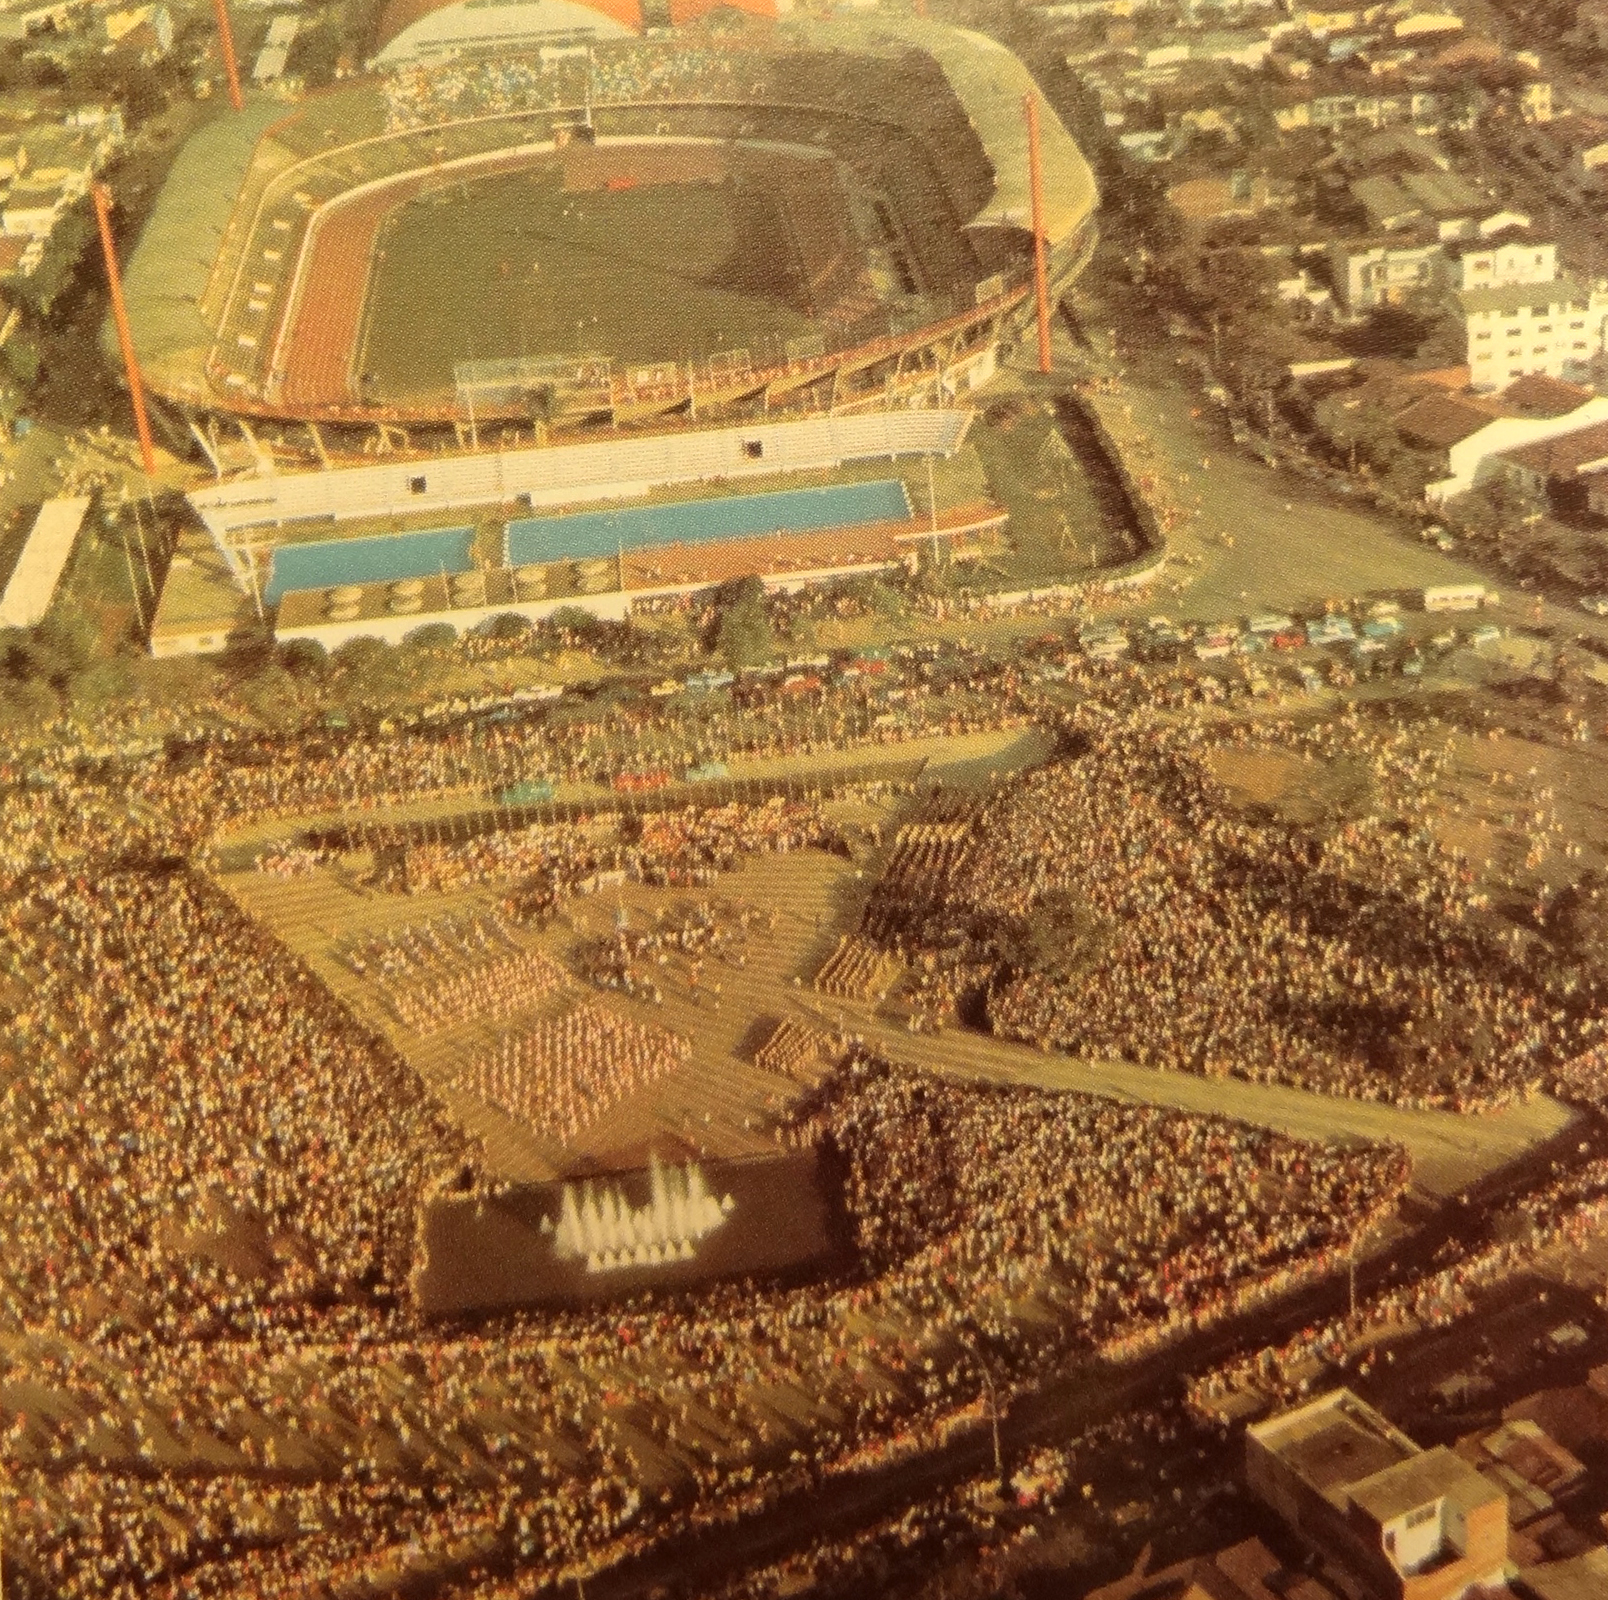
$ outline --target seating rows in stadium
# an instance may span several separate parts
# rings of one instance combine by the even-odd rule
[[[417,461],[231,481],[194,492],[189,501],[215,536],[225,540],[241,529],[318,519],[342,519],[441,511],[478,505],[507,505],[523,499],[538,507],[625,498],[667,485],[829,468],[851,460],[921,454],[950,455],[960,446],[971,417],[970,411],[948,408],[830,416],[638,437],[622,436],[587,443],[507,452],[486,452]]]
[[[236,204],[204,298],[202,311],[215,330],[208,374],[236,400],[245,395],[303,409],[360,404],[348,383],[358,319],[334,284],[363,286],[368,270],[343,241],[374,237],[356,218],[330,235],[342,277],[296,272],[313,214],[352,187],[551,138],[551,113],[584,89],[573,57],[543,64],[538,58],[458,64],[426,74],[397,74],[382,92],[371,86],[317,99],[263,135]],[[592,63],[595,125],[600,133],[662,134],[673,104],[677,132],[721,138],[756,136],[755,101],[768,105],[764,136],[827,145],[887,198],[902,289],[931,299],[927,321],[958,310],[983,272],[957,222],[987,178],[987,162],[936,65],[913,51],[864,56],[816,49],[713,49],[633,41],[595,49]],[[805,306],[825,324],[834,349],[888,333],[887,317],[851,268],[858,258],[842,212],[801,201],[783,208],[805,271]],[[328,315],[292,303],[292,288],[314,277]],[[286,319],[310,317],[304,350],[282,337]],[[944,141],[945,169],[940,172],[923,140]],[[406,85],[416,122],[397,126]],[[288,347],[285,373],[268,371],[271,354]],[[784,359],[779,349],[756,353],[767,366]],[[821,110],[845,114],[822,127]],[[887,116],[916,131],[901,137]],[[360,142],[328,143],[356,132]],[[461,119],[433,126],[436,115]]]

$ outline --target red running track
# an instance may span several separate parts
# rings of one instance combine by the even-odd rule
[[[298,301],[292,309],[288,335],[283,342],[283,377],[276,403],[288,408],[343,406],[361,401],[352,388],[351,369],[361,328],[374,247],[386,216],[430,188],[552,161],[549,153],[492,156],[467,168],[417,171],[362,195],[329,203],[308,244]]]

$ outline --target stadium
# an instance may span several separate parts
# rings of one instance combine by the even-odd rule
[[[201,129],[181,151],[129,263],[125,288],[139,368],[172,443],[204,451],[220,481],[190,497],[216,548],[219,598],[193,600],[193,568],[169,584],[151,631],[156,654],[211,650],[254,621],[333,648],[357,635],[394,639],[433,623],[464,632],[509,611],[535,621],[571,603],[608,617],[754,573],[776,588],[978,553],[1007,520],[974,473],[950,469],[970,424],[963,398],[994,375],[999,350],[1032,312],[1034,242],[1027,98],[1039,107],[1042,228],[1052,293],[1071,280],[1093,249],[1096,188],[1084,159],[1015,56],[987,37],[913,17],[876,23],[697,15],[678,4],[666,30],[628,1],[394,2],[383,15],[368,74],[296,106],[258,101]],[[235,478],[235,428],[255,459],[251,476]]]
[[[399,0],[385,11],[368,74],[292,108],[264,100],[205,126],[181,151],[127,267],[126,290],[138,362],[171,439],[215,453],[219,418],[315,423],[329,448],[479,445],[481,430],[666,423],[947,400],[984,380],[1031,301],[1031,210],[1024,96],[1037,93],[1025,66],[991,39],[926,20],[722,22],[649,38],[635,1],[425,5]],[[1045,234],[1052,288],[1074,276],[1092,247],[1096,189],[1087,163],[1053,112],[1041,104]]]

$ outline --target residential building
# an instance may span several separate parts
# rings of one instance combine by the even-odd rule
[[[1525,229],[1514,227],[1493,235],[1449,242],[1446,247],[1448,283],[1454,291],[1461,291],[1550,283],[1558,277],[1557,248],[1555,242],[1532,238]]]
[[[1519,93],[1517,98],[1521,114],[1527,122],[1546,123],[1553,119],[1553,92],[1551,83],[1544,80],[1536,80],[1525,86]]]
[[[1558,1443],[1534,1420],[1516,1416],[1491,1432],[1481,1432],[1458,1441],[1457,1451],[1508,1497],[1510,1527],[1524,1528],[1552,1515],[1560,1504],[1581,1492],[1589,1478],[1586,1467],[1575,1454]],[[1593,447],[1598,453],[1596,471],[1608,468],[1608,424],[1584,431],[1598,435],[1595,446],[1584,447],[1576,453],[1586,455]],[[1582,464],[1570,470],[1575,475],[1588,469]]]
[[[1591,396],[1570,411],[1551,416],[1489,415],[1484,424],[1467,426],[1446,443],[1442,452],[1447,476],[1426,486],[1425,497],[1433,503],[1442,503],[1472,489],[1503,470],[1497,460],[1507,452],[1608,421],[1608,398]],[[1407,437],[1407,418],[1398,418],[1398,427]]]
[[[1415,199],[1393,177],[1373,176],[1354,180],[1350,185],[1350,194],[1366,211],[1371,228],[1385,232],[1395,232],[1421,222],[1424,217],[1422,205]]]
[[[1444,258],[1440,238],[1419,233],[1397,241],[1374,240],[1338,241],[1329,247],[1328,257],[1332,284],[1338,304],[1346,315],[1357,318],[1383,305],[1399,304],[1415,293],[1432,293],[1437,287]]]
[[[1447,1447],[1424,1450],[1349,1390],[1342,1389],[1250,1428],[1246,1437],[1246,1476],[1251,1489],[1335,1571],[1345,1587],[1367,1600],[1460,1600],[1484,1586],[1505,1582],[1509,1517],[1504,1494]]]
[[[1448,34],[1462,31],[1465,22],[1457,14],[1446,11],[1414,12],[1397,21],[1392,29],[1397,39],[1419,39],[1438,34]]]
[[[1600,139],[1582,146],[1578,151],[1575,158],[1583,172],[1593,172],[1604,165],[1608,165],[1608,139]]]
[[[0,39],[20,40],[50,34],[65,34],[90,12],[89,0],[0,0]]]
[[[1280,130],[1286,132],[1308,127],[1326,131],[1339,131],[1361,127],[1375,129],[1402,123],[1418,128],[1432,129],[1438,125],[1442,109],[1442,97],[1429,91],[1404,89],[1386,94],[1333,93],[1294,99],[1274,109],[1275,121]]]
[[[1292,1568],[1277,1558],[1260,1540],[1251,1539],[1204,1557],[1187,1560],[1154,1572],[1133,1574],[1089,1593],[1085,1600],[1343,1600],[1340,1592],[1317,1576]]]
[[[1507,450],[1495,459],[1507,478],[1520,490],[1536,498],[1547,500],[1561,510],[1585,509],[1588,486],[1581,480],[1608,471],[1608,422],[1601,422],[1572,432]]]
[[[1478,391],[1496,389],[1531,373],[1567,379],[1587,376],[1592,362],[1603,350],[1604,324],[1608,317],[1608,291],[1587,290],[1569,278],[1464,290],[1456,296],[1464,323],[1472,385]]]

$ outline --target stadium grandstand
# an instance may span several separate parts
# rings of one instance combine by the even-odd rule
[[[770,20],[790,9],[790,0],[541,0],[390,0],[381,15],[371,67],[383,69],[404,65],[436,63],[465,54],[504,48],[558,47],[639,34],[647,27],[688,25],[724,6]]]
[[[642,6],[634,0],[455,0],[391,0],[381,15],[377,46],[369,65],[376,70],[439,62],[470,52],[480,52],[509,47],[528,49],[533,42],[553,48],[639,34],[643,24]]]
[[[916,561],[998,538],[1006,513],[974,495],[917,505],[897,465],[951,457],[963,447],[972,412],[948,407],[807,418],[638,436],[626,434],[580,443],[262,476],[209,485],[189,497],[241,591],[277,611],[278,637],[315,639],[331,648],[360,634],[398,640],[416,628],[439,621],[465,632],[506,611],[534,620],[568,604],[619,618],[644,601],[691,593],[733,577],[757,574],[771,587],[790,587]],[[842,482],[817,480],[858,467]]]
[[[241,117],[212,122],[186,145],[126,268],[136,353],[173,439],[186,425],[204,450],[213,418],[271,418],[318,423],[341,449],[388,429],[413,430],[416,444],[478,445],[480,428],[642,423],[948,402],[991,375],[996,350],[1030,311],[1029,179],[1021,100],[1033,81],[1017,58],[985,36],[914,18],[865,22],[794,21],[717,40],[697,30],[664,38],[636,38],[618,0],[605,11],[553,0],[522,6],[422,6],[395,0],[383,49],[448,12],[533,11],[555,25],[547,44],[425,54],[301,104],[253,102]],[[1086,161],[1048,108],[1041,112],[1051,278],[1066,283],[1092,248],[1097,191]],[[584,40],[570,39],[575,12],[599,20]]]

